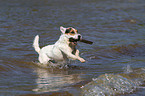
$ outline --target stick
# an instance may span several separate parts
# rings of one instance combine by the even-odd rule
[[[90,41],[84,39],[82,39],[79,41],[87,44],[94,44],[92,43],[94,42]]]

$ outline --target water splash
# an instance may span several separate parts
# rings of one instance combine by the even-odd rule
[[[89,83],[82,87],[80,88],[82,88],[82,92],[83,96],[109,96],[116,95],[120,94],[131,93],[137,89],[138,88],[140,88],[139,85],[142,85],[145,79],[145,71],[144,73],[142,69],[138,69],[140,70],[134,70],[137,72],[133,72],[132,70],[132,74],[129,70],[130,74],[129,73],[125,74],[127,73],[117,74],[104,74],[100,76],[99,77],[92,80],[93,81]],[[130,67],[128,66],[126,67],[130,69]]]
[[[42,64],[38,62],[33,62],[34,64],[42,68],[54,68],[63,69],[63,68],[67,69],[69,66],[69,62],[60,62],[56,63],[54,62],[50,62],[47,64]]]
[[[123,68],[125,73],[128,74],[132,72],[133,72],[133,71],[130,65],[127,65],[127,66]]]

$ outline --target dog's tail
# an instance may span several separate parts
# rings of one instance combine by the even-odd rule
[[[39,43],[39,35],[36,35],[33,42],[33,46],[36,52],[39,54],[40,50]]]

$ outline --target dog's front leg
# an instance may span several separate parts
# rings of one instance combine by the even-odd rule
[[[82,62],[85,62],[85,60],[79,56],[79,50],[77,49],[75,55],[79,58],[80,58],[81,63]]]
[[[78,50],[78,53],[75,55],[73,54],[68,51],[65,50],[65,51],[62,50],[68,57],[72,59],[81,61],[83,64],[85,61],[83,58],[79,57],[79,54],[78,56],[79,52]]]
[[[77,48],[75,55],[78,56],[79,56],[79,50]]]
[[[83,63],[86,61],[82,58],[78,56],[74,55],[70,53],[67,54],[70,58],[75,59],[76,59],[82,62]]]

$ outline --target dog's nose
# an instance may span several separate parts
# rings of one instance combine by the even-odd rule
[[[81,38],[81,35],[78,35],[78,42]]]

